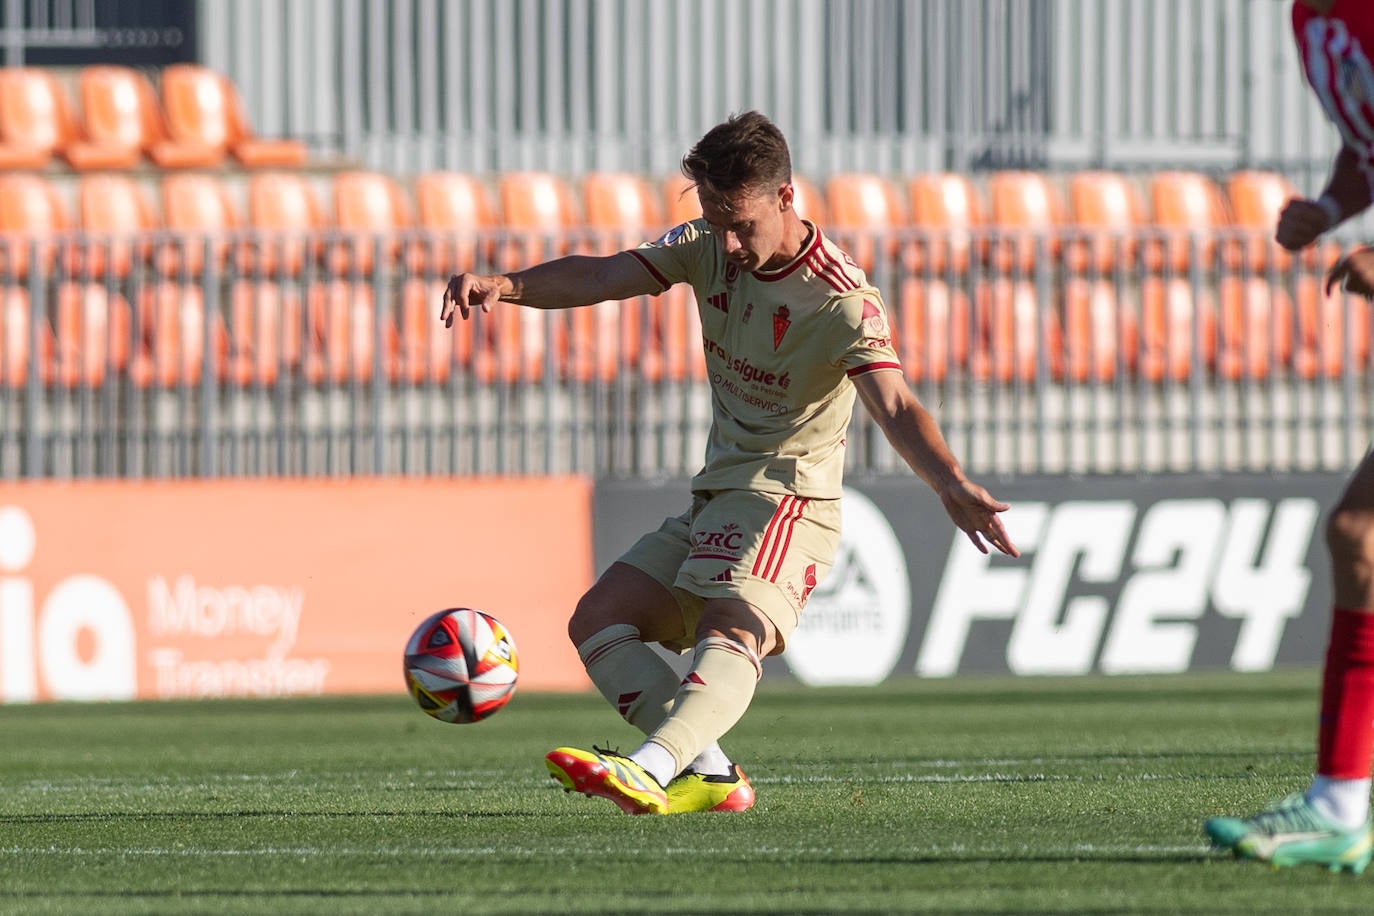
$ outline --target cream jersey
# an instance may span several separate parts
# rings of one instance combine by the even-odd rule
[[[703,469],[693,478],[694,491],[741,489],[827,499],[841,497],[845,439],[856,394],[850,378],[869,371],[900,370],[882,298],[859,267],[812,224],[802,250],[792,262],[774,271],[742,272],[726,260],[722,243],[705,220],[698,219],[675,227],[658,240],[630,251],[665,289],[684,281],[696,291],[714,416]]]

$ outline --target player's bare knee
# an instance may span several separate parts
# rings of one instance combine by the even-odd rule
[[[1338,592],[1338,600],[1348,603],[1352,600],[1364,605],[1374,583],[1374,510],[1364,507],[1341,504],[1328,517],[1325,534]]]
[[[567,629],[568,638],[575,647],[580,646],[593,635],[611,625],[622,621],[612,619],[614,615],[608,612],[605,596],[598,596],[595,588],[581,596],[568,622]]]
[[[1338,505],[1328,516],[1325,532],[1326,542],[1335,564],[1363,563],[1367,565],[1374,561],[1374,509]]]
[[[776,630],[768,620],[751,606],[741,601],[721,602],[710,601],[703,609],[694,635],[697,642],[713,637],[721,637],[740,644],[759,657],[767,656],[776,644]]]

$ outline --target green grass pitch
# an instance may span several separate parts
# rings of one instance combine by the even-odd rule
[[[759,802],[749,814],[630,818],[603,801],[564,794],[547,776],[541,756],[559,743],[635,745],[635,733],[594,695],[517,695],[506,711],[478,725],[449,726],[426,719],[407,697],[31,706],[0,708],[0,909],[9,912],[422,913],[1225,913],[1372,912],[1374,883],[1317,869],[1275,871],[1208,851],[1199,827],[1206,815],[1247,811],[1306,784],[1313,762],[1317,673],[1297,671],[1268,675],[1198,675],[1175,678],[908,681],[870,690],[818,690],[765,683],[748,715],[724,743],[755,781]]]

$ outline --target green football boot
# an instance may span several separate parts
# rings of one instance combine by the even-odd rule
[[[1275,868],[1308,864],[1326,867],[1332,872],[1347,871],[1357,875],[1363,872],[1374,856],[1374,838],[1369,821],[1354,829],[1346,829],[1328,819],[1313,808],[1302,793],[1294,793],[1257,814],[1246,818],[1221,817],[1209,819],[1203,827],[1215,847],[1230,850],[1238,857],[1268,862]]]

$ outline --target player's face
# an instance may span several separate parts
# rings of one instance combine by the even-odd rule
[[[700,199],[704,216],[723,241],[726,258],[745,272],[784,266],[796,253],[784,250],[785,216],[790,210],[793,193],[792,185],[788,184],[766,192],[748,191],[719,196],[701,194]]]

